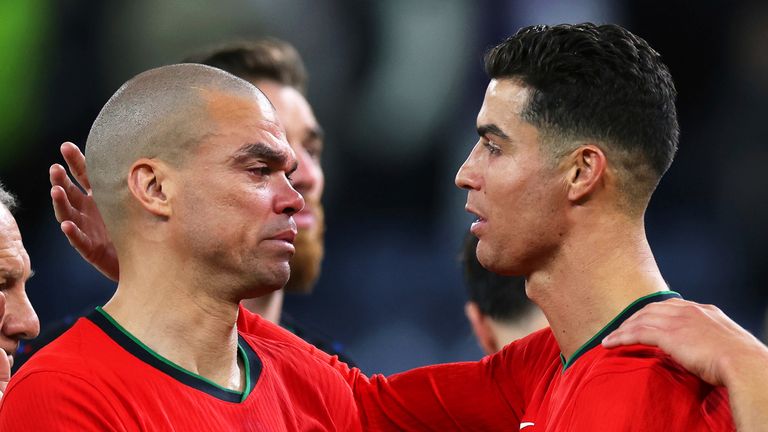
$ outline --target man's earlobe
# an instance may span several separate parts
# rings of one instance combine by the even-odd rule
[[[145,210],[154,215],[160,217],[169,217],[171,210],[165,189],[166,173],[167,167],[161,162],[149,159],[139,159],[130,167],[128,186],[131,194]]]
[[[577,203],[586,201],[602,184],[607,164],[607,159],[602,149],[594,144],[589,144],[581,146],[572,152],[570,157],[571,165],[567,181],[569,200]]]

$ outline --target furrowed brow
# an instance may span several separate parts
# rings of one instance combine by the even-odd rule
[[[509,139],[509,136],[500,129],[497,125],[493,124],[484,124],[486,125],[481,125],[477,127],[477,131],[479,136],[484,137],[489,134],[495,135],[503,139]]]
[[[243,146],[234,154],[233,159],[236,163],[243,163],[251,159],[261,159],[270,164],[283,166],[288,162],[289,156],[286,152],[280,151],[264,143],[251,143]]]

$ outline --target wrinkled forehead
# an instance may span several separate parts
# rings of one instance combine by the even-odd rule
[[[0,205],[0,271],[6,276],[21,277],[25,271],[29,266],[29,257],[23,245],[20,232],[16,222],[12,215],[4,206]]]

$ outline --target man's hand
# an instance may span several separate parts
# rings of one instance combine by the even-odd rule
[[[83,189],[82,191],[69,177],[63,166],[55,164],[50,167],[51,197],[56,218],[62,231],[69,241],[70,245],[78,251],[84,259],[109,278],[116,281],[119,275],[119,265],[115,249],[109,237],[103,220],[95,204],[87,174],[84,156],[77,146],[70,142],[65,142],[61,147],[61,153],[73,177]]]
[[[734,322],[716,307],[677,299],[673,299],[648,305],[625,322],[615,331],[603,340],[603,345],[608,348],[632,344],[643,344],[657,346],[691,372],[712,385],[724,385],[728,390],[732,412],[738,431],[768,431],[768,377],[768,348],[747,331]]]

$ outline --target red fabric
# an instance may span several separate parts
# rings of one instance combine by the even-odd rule
[[[241,308],[238,326],[242,331],[258,333],[262,336],[300,346],[339,371],[352,388],[359,407],[364,429],[374,431],[476,431],[521,430],[526,432],[599,431],[734,431],[725,388],[712,388],[683,369],[657,348],[633,346],[607,350],[599,346],[582,355],[563,373],[558,347],[550,329],[544,329],[509,345],[505,349],[478,362],[455,363],[425,367],[394,375],[388,378],[378,375],[369,378],[276,326]]]
[[[57,430],[80,431],[353,431],[361,430],[350,388],[331,368],[296,347],[272,340],[243,335],[263,363],[263,368],[254,388],[244,401],[237,403],[224,401],[198,389],[187,386],[130,354],[87,319],[80,319],[71,329],[32,358],[11,380],[0,406],[0,430],[47,431]]]

